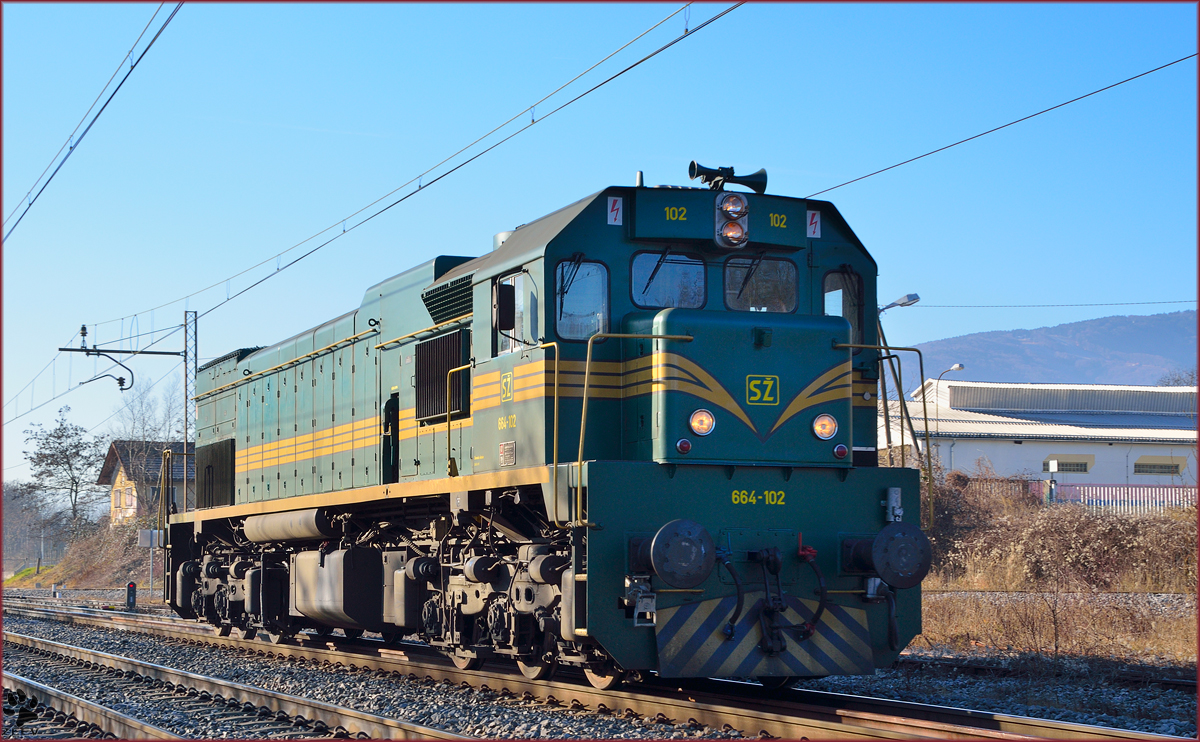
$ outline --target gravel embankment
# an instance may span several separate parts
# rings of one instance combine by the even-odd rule
[[[6,616],[5,630],[134,658],[148,662],[353,708],[362,711],[484,738],[646,739],[651,738],[733,738],[741,735],[708,728],[694,729],[687,724],[665,725],[646,720],[620,718],[502,698],[497,693],[391,677],[377,677],[369,672],[352,672],[345,668],[310,668],[275,659],[251,657],[170,643],[161,639],[112,630],[78,628],[56,622]],[[83,682],[73,693],[102,704],[103,689]],[[53,680],[41,680],[36,667],[24,666],[31,678],[53,685]],[[196,736],[237,737],[236,731],[216,734],[207,731]],[[145,718],[151,724],[169,723],[170,719]],[[10,668],[6,657],[5,668],[21,674],[15,665]],[[132,713],[127,705],[123,713]]]
[[[6,616],[4,629],[87,647],[284,692],[476,736],[514,738],[670,738],[738,736],[711,729],[694,730],[685,725],[669,726],[642,720],[629,720],[499,698],[498,694],[394,678],[378,678],[364,672],[310,668],[272,659],[254,658],[173,644],[124,632],[79,628],[53,622]],[[1197,700],[1194,694],[1158,686],[1132,687],[1111,682],[1106,668],[1096,663],[1062,662],[1056,666],[1060,674],[1038,672],[1011,678],[966,675],[938,670],[880,670],[875,676],[830,678],[802,682],[797,687],[1057,720],[1196,738]],[[1143,596],[1156,602],[1156,611],[1195,613],[1195,599],[1181,596]],[[943,648],[913,648],[911,655],[962,660],[966,657]],[[988,659],[1003,667],[1022,659],[992,654]],[[1178,667],[1162,666],[1164,676]]]

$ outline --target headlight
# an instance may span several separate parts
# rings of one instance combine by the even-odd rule
[[[715,419],[712,413],[705,409],[698,409],[692,413],[689,421],[689,425],[694,434],[701,436],[705,436],[712,432],[715,426]]]
[[[720,199],[719,205],[719,209],[726,218],[733,220],[740,219],[748,214],[748,204],[745,198],[738,194],[734,193],[729,193]]]
[[[821,414],[814,419],[813,424],[813,431],[816,436],[823,440],[827,440],[833,437],[837,433],[838,427],[837,421],[832,415],[826,414]]]
[[[745,231],[741,224],[735,221],[731,221],[722,226],[719,232],[722,241],[727,245],[731,247],[735,247],[745,242],[746,238]]]

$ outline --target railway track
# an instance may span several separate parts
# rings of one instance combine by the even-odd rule
[[[565,669],[551,680],[532,681],[493,662],[471,673],[458,669],[439,653],[417,643],[390,646],[368,640],[336,642],[313,636],[280,646],[261,640],[214,636],[210,630],[195,623],[84,609],[74,612],[9,602],[3,608],[14,615],[62,620],[90,626],[119,627],[197,645],[234,650],[257,656],[273,656],[297,662],[324,663],[460,684],[507,693],[552,705],[657,719],[663,723],[690,722],[719,729],[728,726],[750,736],[791,738],[824,737],[871,739],[892,737],[978,739],[1176,739],[1159,735],[1009,715],[793,689],[766,699],[758,684],[715,681],[681,683],[652,677],[608,691],[595,690],[582,677]]]
[[[172,733],[100,705],[20,676],[6,672],[3,677],[4,695],[3,739],[44,739],[79,738],[128,739],[181,739]]]
[[[299,697],[274,692],[218,678],[207,677],[115,655],[5,631],[4,644],[7,663],[36,658],[37,664],[47,669],[66,670],[85,681],[102,685],[107,696],[137,698],[140,706],[159,716],[173,717],[175,725],[194,729],[223,728],[236,730],[236,737],[293,739],[343,737],[382,739],[463,739],[459,735]],[[82,721],[119,737],[179,738],[183,737],[97,704],[75,702],[71,712]],[[22,690],[27,695],[47,695],[45,688]],[[10,682],[6,671],[4,681],[7,691]]]

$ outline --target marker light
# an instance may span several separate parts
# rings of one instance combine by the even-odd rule
[[[736,220],[746,216],[748,212],[748,204],[745,198],[738,194],[734,193],[729,193],[720,199],[718,208],[727,219]]]
[[[681,454],[688,454],[692,448],[692,443],[688,439],[684,438],[677,441],[676,446],[677,451]]]
[[[837,433],[838,427],[837,421],[832,415],[826,414],[821,414],[814,419],[813,424],[813,431],[816,436],[823,440],[827,440],[833,437]]]
[[[696,435],[705,436],[712,432],[715,426],[715,418],[711,412],[705,409],[699,409],[693,412],[689,420],[689,426]]]
[[[843,444],[838,444],[833,448],[833,453],[836,458],[841,459],[845,458],[848,454],[848,448]]]
[[[727,246],[734,247],[741,245],[746,239],[745,231],[741,224],[735,221],[730,221],[722,226],[719,231],[720,238]]]

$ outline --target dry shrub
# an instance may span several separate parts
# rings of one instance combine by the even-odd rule
[[[1090,510],[1072,503],[1043,507],[1039,496],[1030,489],[1028,477],[997,477],[986,459],[980,459],[970,475],[959,471],[935,472],[934,527],[928,531],[933,549],[933,568],[926,587],[950,589],[1090,589],[1195,593],[1197,581],[1197,524],[1195,507],[1158,514],[1133,516]]]
[[[1147,590],[1166,592],[1194,592],[1196,581],[1196,517],[1183,518],[1166,515],[1126,516],[1088,510],[1078,505],[1058,505],[1038,512],[1015,537],[1012,548],[1016,557],[1023,565],[1027,582],[1034,586],[1072,581],[1107,590],[1120,583],[1136,582]]]
[[[70,546],[59,563],[49,570],[43,569],[36,581],[46,584],[53,583],[76,588],[105,587],[120,587],[132,580],[145,585],[149,571],[149,550],[137,547],[137,530],[150,527],[147,523],[131,520],[108,527],[106,523]],[[32,577],[22,580],[20,584],[10,583],[5,586],[33,587],[34,581]],[[156,574],[156,580],[161,580],[161,575]]]
[[[1059,591],[1053,591],[1000,593],[927,593],[924,597],[922,638],[917,642],[962,651],[980,651],[1029,660],[1062,660],[1068,657],[1086,657],[1157,664],[1193,665],[1196,661],[1195,601],[1181,599],[1182,610],[1167,612],[1149,596]]]

